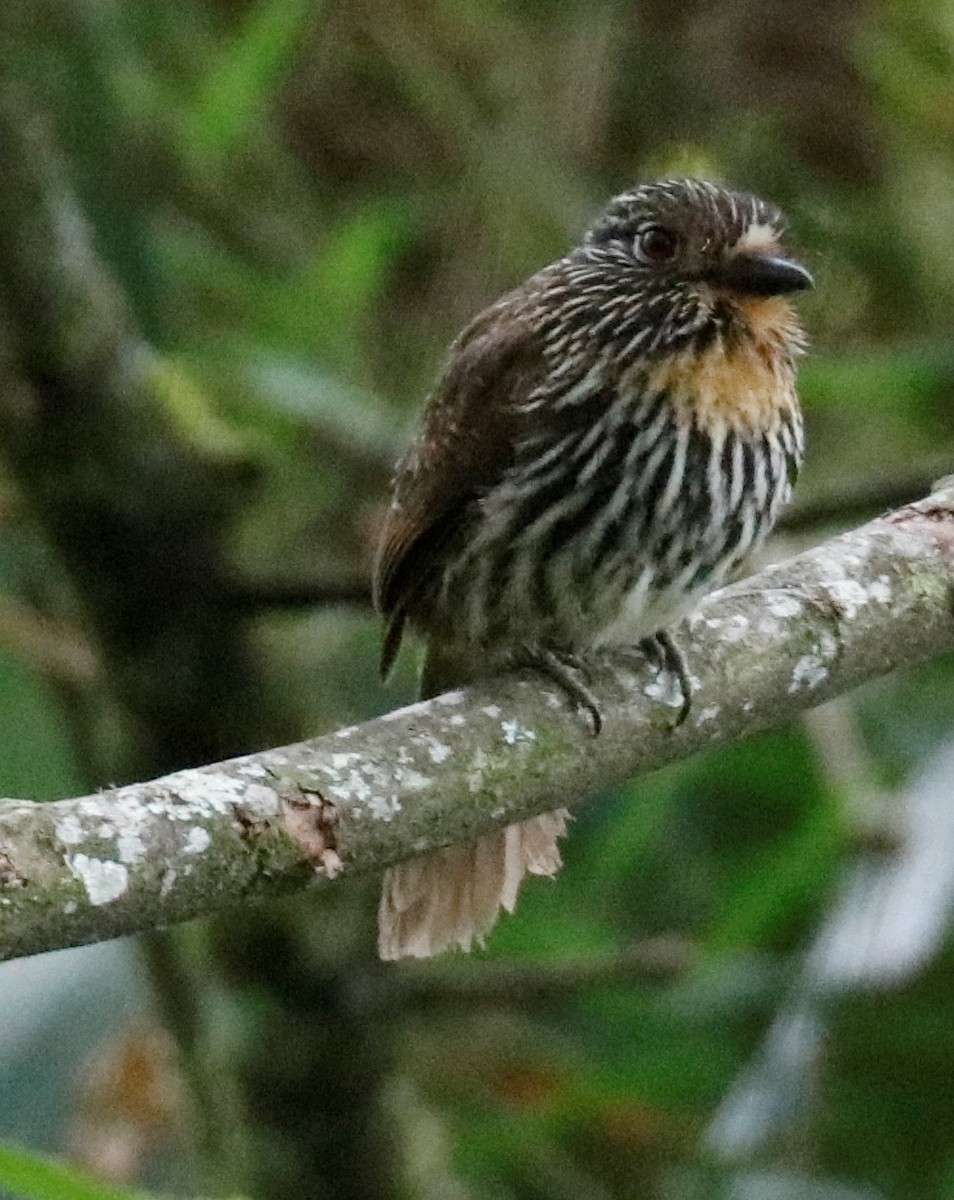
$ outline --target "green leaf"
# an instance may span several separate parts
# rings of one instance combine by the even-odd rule
[[[0,1188],[23,1200],[143,1200],[148,1194],[97,1182],[77,1168],[7,1143],[0,1143]]]
[[[70,730],[63,717],[63,711],[40,677],[14,653],[3,650],[0,654],[0,795],[18,796],[31,799],[45,799],[74,794],[82,789],[82,781],[69,738]],[[0,597],[0,624],[5,612],[5,605]],[[0,565],[7,566],[4,557],[0,555]]]
[[[51,1157],[0,1140],[0,1193],[8,1193],[22,1200],[157,1200],[157,1194],[118,1186],[96,1180],[80,1169]],[[242,1200],[239,1196],[231,1200]]]
[[[216,165],[245,140],[289,64],[292,51],[299,39],[306,21],[313,18],[315,6],[311,0],[268,0],[253,7],[234,41],[222,52],[205,77],[183,132],[183,143],[197,163]]]

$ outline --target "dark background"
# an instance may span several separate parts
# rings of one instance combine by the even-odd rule
[[[478,308],[568,247],[609,195],[645,178],[692,172],[758,192],[782,205],[818,288],[800,304],[814,348],[801,373],[810,444],[793,523],[769,548],[778,557],[919,493],[954,466],[954,14],[947,0],[684,0],[411,0],[2,0],[0,45],[0,792],[43,800],[317,733],[394,707],[413,694],[413,653],[387,690],[376,681],[378,630],[365,598],[390,467],[452,336]],[[135,944],[0,967],[0,1134],[78,1158],[103,1177],[184,1193],[375,1200],[703,1200],[940,1200],[954,1190],[954,957],[948,928],[954,884],[954,669],[945,660],[843,699],[803,722],[623,786],[579,811],[556,884],[534,882],[482,954],[421,967],[381,967],[373,957],[374,880],[192,926]]]

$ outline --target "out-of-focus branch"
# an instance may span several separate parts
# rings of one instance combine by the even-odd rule
[[[12,650],[42,673],[65,683],[87,688],[99,678],[99,668],[96,655],[80,630],[48,617],[20,604],[8,597],[0,596],[0,647]]]
[[[678,978],[689,970],[693,962],[693,947],[686,939],[670,935],[639,942],[626,948],[588,955],[583,958],[543,962],[485,960],[477,968],[462,973],[454,963],[451,971],[444,962],[405,966],[398,978],[397,988],[403,1008],[430,1009],[462,1005],[470,1010],[475,1004],[508,1005],[530,1004],[564,996],[585,987],[641,983],[657,983]]]
[[[119,769],[135,774],[224,757],[242,747],[277,739],[286,728],[262,693],[258,665],[237,616],[224,613],[219,601],[232,522],[245,494],[240,462],[231,450],[209,449],[189,428],[181,393],[195,406],[203,401],[143,338],[128,301],[96,252],[94,233],[82,210],[45,118],[2,80],[0,92],[0,438],[10,472],[68,572],[87,619],[105,679],[129,716],[128,758]]]
[[[867,519],[912,501],[930,491],[933,481],[950,470],[950,456],[926,462],[915,468],[900,472],[872,474],[831,491],[810,499],[798,499],[781,517],[778,526],[779,532],[794,533],[806,533],[826,525],[839,524],[843,526]]]
[[[319,607],[343,606],[370,609],[372,605],[371,585],[367,576],[323,580],[317,579],[246,579],[236,578],[224,580],[219,600],[223,609],[237,615],[254,615],[273,610],[298,610]]]
[[[839,490],[807,500],[799,500],[783,515],[778,524],[778,532],[804,534],[827,525],[847,525],[873,516],[914,500],[931,490],[932,482],[950,466],[949,460],[937,460],[906,472],[862,479]],[[220,600],[223,609],[234,613],[252,615],[273,610],[293,611],[324,606],[345,606],[371,609],[371,585],[364,575],[351,578],[322,579],[238,578],[224,580]]]
[[[323,737],[84,798],[40,805],[6,800],[0,807],[0,956],[8,957],[115,936],[208,913],[245,899],[272,897],[344,874],[370,871],[562,805],[577,805],[588,793],[705,748],[782,722],[862,682],[954,648],[954,481],[948,479],[929,497],[711,596],[677,630],[693,675],[694,701],[687,722],[672,728],[681,700],[673,678],[655,675],[637,653],[615,653],[592,663],[591,687],[605,714],[600,738],[551,686],[529,673],[503,676]]]

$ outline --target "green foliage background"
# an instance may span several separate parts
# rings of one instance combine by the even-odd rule
[[[0,93],[45,140],[88,223],[92,245],[127,306],[128,333],[153,347],[141,425],[126,427],[122,399],[82,426],[60,461],[27,467],[29,438],[4,405],[0,504],[0,793],[43,799],[363,719],[411,696],[413,662],[389,691],[376,683],[377,624],[360,600],[391,463],[451,336],[476,309],[564,250],[607,196],[640,178],[691,171],[769,195],[782,206],[819,286],[801,306],[814,346],[802,374],[811,445],[800,500],[837,502],[828,523],[778,539],[778,555],[921,486],[954,465],[954,20],[951,0],[686,0],[351,0],[5,0],[0,15]],[[888,869],[900,849],[896,816],[951,738],[954,668],[945,661],[836,704],[828,713],[598,797],[576,820],[557,885],[533,884],[482,955],[423,971],[381,968],[372,958],[373,887],[222,920],[147,942],[142,951],[160,1015],[176,1036],[193,1101],[181,1117],[194,1191],[255,1196],[505,1200],[731,1197],[938,1200],[954,1190],[954,946],[947,932],[906,960],[902,925],[894,975],[869,972],[835,988],[805,963],[852,880]],[[242,612],[184,633],[191,607],[148,642],[137,635],[132,577],[139,545],[193,504],[215,547],[213,583],[242,582]],[[3,270],[0,324],[35,392],[72,378],[66,334],[38,346]],[[145,518],[94,568],[95,520],[67,540],[58,513],[93,491],[104,505],[140,503]],[[3,1152],[0,1179],[20,1196],[104,1196],[16,1153]],[[614,974],[614,956],[655,937],[688,950],[690,965],[663,981]],[[0,164],[0,260],[17,238],[17,177]],[[551,962],[580,965],[589,982],[524,991],[514,982]],[[737,1096],[746,1144],[718,1140],[719,1114]],[[789,1056],[770,1033],[792,1019],[815,1031]],[[185,465],[175,492],[154,482],[177,455]],[[292,604],[297,587],[338,596],[336,603]],[[744,1101],[745,1084],[760,1063],[764,1090]],[[938,898],[932,916],[946,930],[948,901]],[[480,984],[503,978],[491,1000]]]

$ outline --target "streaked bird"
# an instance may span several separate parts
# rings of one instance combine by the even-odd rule
[[[789,496],[803,456],[803,428],[796,390],[796,361],[805,344],[787,295],[811,286],[810,274],[783,246],[783,219],[778,209],[756,197],[696,180],[672,180],[640,186],[613,199],[576,247],[478,315],[455,340],[426,409],[421,431],[398,466],[375,569],[376,604],[387,621],[381,671],[389,673],[407,625],[426,640],[420,693],[426,698],[517,662],[538,665],[588,710],[598,733],[602,716],[576,667],[589,649],[654,640],[663,661],[681,676],[688,711],[690,684],[667,628],[705,592],[723,583],[767,536]],[[382,957],[423,957],[483,940],[502,908],[512,912],[523,876],[556,872],[567,813],[561,810],[391,868],[385,876],[379,916]]]

